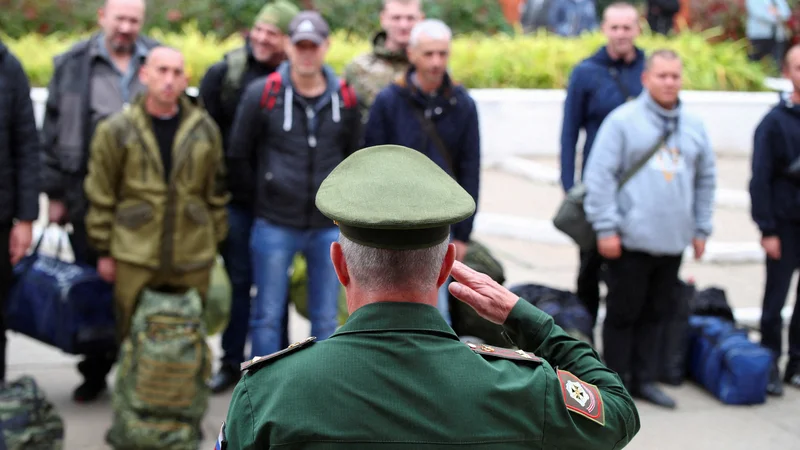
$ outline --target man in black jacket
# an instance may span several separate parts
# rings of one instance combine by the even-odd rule
[[[0,382],[5,381],[5,356],[6,344],[4,311],[7,297],[13,278],[12,268],[25,254],[30,246],[32,238],[32,223],[39,216],[38,181],[39,144],[30,93],[29,81],[18,59],[0,42]]]
[[[800,266],[800,45],[796,45],[787,52],[784,62],[784,75],[792,81],[794,90],[791,94],[782,93],[780,102],[764,117],[755,132],[750,187],[752,217],[762,233],[761,244],[766,254],[766,282],[760,327],[763,345],[774,352],[776,359],[767,389],[769,394],[778,396],[784,393],[777,361],[782,355],[782,336],[783,322],[781,314],[794,273]],[[789,361],[785,370],[784,381],[800,389],[800,301],[796,301],[789,329]]]
[[[647,20],[652,32],[667,35],[673,28],[674,17],[680,10],[680,0],[649,0],[647,3]]]
[[[229,143],[232,123],[244,88],[253,80],[273,73],[279,64],[285,60],[284,43],[289,23],[299,11],[294,5],[284,0],[279,0],[264,6],[256,18],[245,46],[228,53],[223,61],[215,64],[208,70],[200,85],[200,96],[207,110],[219,126],[225,147]],[[232,285],[232,301],[230,321],[222,336],[223,355],[221,368],[211,381],[210,388],[216,393],[224,391],[233,386],[238,380],[241,372],[239,366],[243,362],[250,312],[252,276],[249,247],[250,233],[253,221],[253,199],[248,192],[234,191],[228,208],[229,232],[222,250],[225,266]],[[287,321],[284,317],[284,330]]]
[[[85,219],[88,203],[82,186],[86,175],[91,137],[98,122],[119,111],[144,89],[138,77],[138,71],[149,50],[158,44],[154,41],[138,35],[146,12],[144,0],[107,0],[98,13],[100,32],[76,44],[64,53],[54,58],[54,73],[49,85],[42,135],[44,156],[41,171],[42,190],[49,198],[49,221],[60,224],[71,223],[73,230],[70,241],[76,261],[96,266],[97,256],[89,246],[86,234]],[[105,379],[116,358],[116,354],[96,354],[87,356],[77,367],[86,380],[74,391],[75,402],[92,402],[106,387]]]
[[[266,355],[281,350],[281,324],[287,307],[288,271],[296,252],[302,251],[307,259],[309,284],[308,307],[313,335],[320,339],[330,337],[337,325],[338,297],[340,286],[329,256],[331,244],[338,239],[338,228],[315,207],[314,199],[322,180],[345,158],[359,148],[361,119],[354,90],[339,80],[331,68],[322,65],[329,45],[329,27],[317,12],[303,11],[294,18],[289,27],[290,42],[286,46],[289,61],[268,77],[251,83],[245,91],[235,118],[228,149],[230,191],[245,192],[255,198],[255,216],[250,245],[254,278],[258,290],[252,310],[251,325],[252,356]]]

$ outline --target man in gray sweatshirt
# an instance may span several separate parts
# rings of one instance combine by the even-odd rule
[[[632,394],[661,406],[675,408],[675,402],[656,386],[658,359],[657,344],[660,325],[673,314],[675,288],[683,252],[689,244],[693,245],[695,259],[702,257],[706,241],[712,230],[713,201],[716,182],[715,159],[703,124],[699,119],[685,112],[679,99],[682,71],[681,58],[671,50],[658,50],[648,58],[642,78],[644,90],[638,98],[615,109],[601,125],[588,160],[585,176],[586,189],[585,211],[598,236],[598,250],[609,262],[609,282],[603,336],[604,355],[608,367],[617,372]],[[622,188],[618,189],[622,175],[658,146],[658,150]]]

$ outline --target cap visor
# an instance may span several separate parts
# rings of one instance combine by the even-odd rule
[[[298,33],[291,37],[291,43],[296,44],[302,41],[308,41],[313,43],[319,46],[324,40],[324,38],[318,34],[314,33]]]

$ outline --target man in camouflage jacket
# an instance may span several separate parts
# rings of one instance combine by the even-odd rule
[[[89,203],[86,223],[89,242],[98,253],[98,273],[104,280],[114,283],[119,339],[127,336],[139,294],[144,287],[179,289],[196,288],[203,297],[208,289],[211,269],[216,259],[218,245],[227,235],[226,205],[230,197],[225,188],[225,169],[221,135],[214,120],[183,93],[188,82],[183,71],[183,57],[178,51],[162,47],[151,51],[140,75],[147,90],[129,109],[114,115],[99,124],[92,141],[85,190]]]
[[[363,120],[366,124],[369,109],[378,93],[400,75],[405,74],[409,67],[409,63],[406,50],[410,38],[411,30],[415,24],[424,18],[424,14],[421,8],[421,0],[383,0],[383,8],[380,14],[380,19],[382,30],[373,38],[373,50],[357,57],[346,67],[344,76],[347,82],[355,89],[361,105]]]

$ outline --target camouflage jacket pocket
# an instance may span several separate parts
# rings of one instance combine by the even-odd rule
[[[116,215],[116,222],[125,227],[134,230],[153,220],[154,214],[154,208],[148,203],[139,203],[117,210]]]

